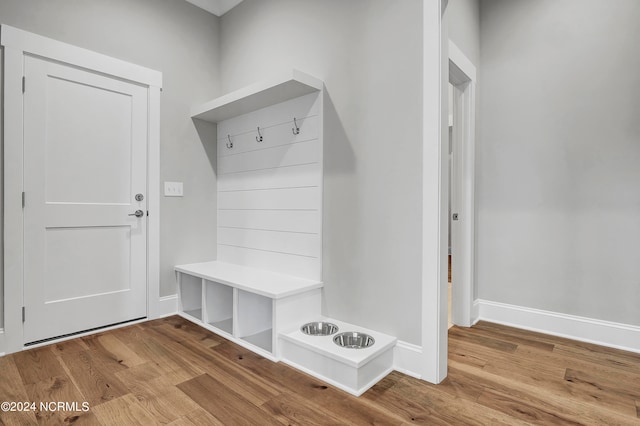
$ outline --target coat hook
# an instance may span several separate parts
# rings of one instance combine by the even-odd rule
[[[294,128],[292,128],[292,131],[294,135],[298,135],[300,133],[300,129],[297,123],[295,116],[293,119],[294,123]]]
[[[260,127],[257,127],[257,130],[258,136],[256,136],[256,141],[258,142],[262,142],[263,140],[263,136],[261,134]]]
[[[233,148],[233,142],[231,140],[230,135],[228,135],[228,142],[226,143],[226,147],[229,149]]]

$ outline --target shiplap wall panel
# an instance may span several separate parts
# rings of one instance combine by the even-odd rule
[[[321,279],[322,243],[322,134],[321,93],[314,93],[218,123],[218,260],[313,279]],[[294,116],[301,132],[297,135],[292,132]],[[258,125],[264,141],[256,141]],[[226,148],[230,138],[234,148]]]
[[[218,244],[223,245],[229,245],[287,254],[291,254],[316,258],[320,257],[318,241],[319,236],[314,234],[246,229],[232,228],[224,228],[220,227],[218,230]]]
[[[263,137],[262,143],[255,140],[258,135],[257,129],[258,125],[243,133],[223,135],[217,142],[217,152],[220,157],[235,155],[246,152],[266,149],[281,145],[287,145],[308,140],[317,139],[319,134],[319,116],[312,116],[308,117],[297,117],[296,121],[299,130],[298,134],[293,134],[294,122],[291,116],[286,122],[266,127],[260,126],[260,133]],[[233,147],[229,149],[230,143],[233,143]]]
[[[317,210],[317,200],[320,189],[316,187],[302,188],[287,188],[225,192],[218,192],[218,205],[220,210]]]
[[[317,139],[283,146],[277,146],[269,149],[265,149],[229,156],[219,158],[218,165],[218,171],[219,175],[276,168],[304,164],[313,164],[318,162],[319,154],[318,156],[319,144]]]
[[[300,232],[307,233],[320,228],[321,215],[318,211],[312,210],[284,211],[280,210],[220,210],[218,213],[218,226],[222,228],[234,228],[283,231],[292,232]]]
[[[321,166],[319,163],[307,164],[242,172],[222,174],[218,178],[218,191],[223,192],[257,189],[270,189],[290,187],[293,181],[300,187],[320,186]]]
[[[274,252],[230,246],[218,245],[218,260],[224,262],[233,263],[295,276],[312,279],[320,279],[321,275],[321,264],[317,258],[295,255],[290,255]]]

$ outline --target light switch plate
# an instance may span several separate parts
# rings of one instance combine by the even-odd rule
[[[164,182],[164,195],[167,197],[182,197],[183,195],[183,183],[181,182]]]

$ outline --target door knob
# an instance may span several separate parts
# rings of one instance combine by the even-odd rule
[[[143,216],[144,216],[144,212],[141,210],[136,210],[135,213],[129,214],[127,215],[130,216],[137,216],[135,217],[139,218]]]

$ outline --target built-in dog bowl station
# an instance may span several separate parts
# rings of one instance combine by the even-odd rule
[[[341,331],[333,334],[323,335],[306,334],[302,326],[292,331],[280,334],[279,344],[282,361],[290,365],[352,394],[359,396],[393,370],[393,350],[397,338],[388,335],[333,319],[321,319],[317,324],[331,323]]]
[[[358,396],[391,370],[395,338],[334,320],[306,323],[321,318],[322,252],[323,120],[323,82],[299,71],[292,70],[273,78],[235,91],[192,108],[192,118],[217,124],[216,166],[217,186],[217,214],[211,214],[217,221],[217,259],[209,262],[185,264],[175,267],[178,286],[178,307],[180,315],[273,361],[285,360],[289,364]],[[352,332],[339,338],[340,346],[333,341],[337,332]]]

